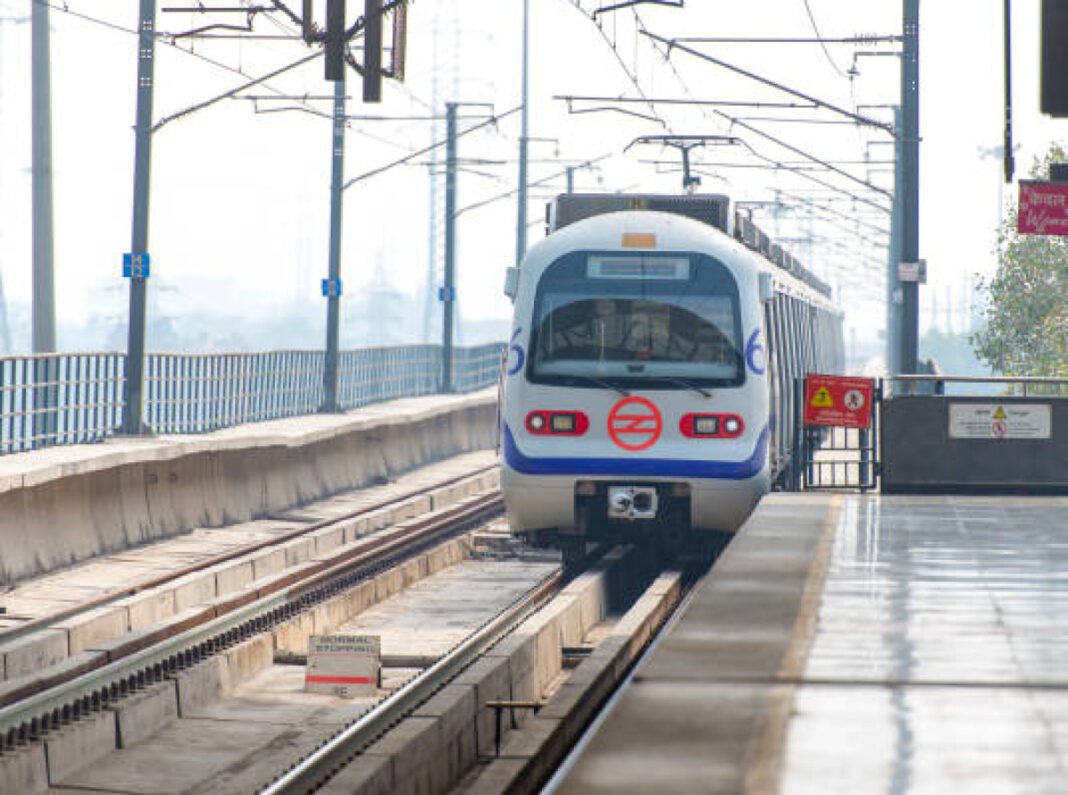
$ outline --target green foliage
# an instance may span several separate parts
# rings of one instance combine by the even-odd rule
[[[999,233],[997,274],[989,281],[981,280],[980,289],[985,299],[985,328],[971,338],[977,354],[996,371],[1006,375],[1068,377],[1068,238],[1021,234],[1016,233],[1017,209],[1013,208]],[[1048,179],[1049,163],[1066,160],[1062,145],[1054,144],[1044,157],[1036,159],[1031,173],[1034,179]]]

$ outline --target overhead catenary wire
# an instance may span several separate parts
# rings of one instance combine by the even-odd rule
[[[818,158],[802,150],[723,112],[711,101],[696,101],[702,112],[706,117],[710,107],[715,116],[732,124],[740,123],[739,125],[772,142],[782,146],[795,154],[826,169],[859,183],[866,188],[875,190],[890,198],[890,193],[839,168],[830,160]],[[783,170],[794,173],[827,189],[840,193],[854,201],[868,206],[883,214],[890,214],[889,208],[807,173],[800,172],[796,166],[764,155],[756,150],[750,143],[743,140],[744,145],[754,156]],[[671,49],[676,43],[649,33],[636,9],[632,9],[640,33],[646,36],[654,42],[654,50],[658,41],[666,47],[662,55],[677,80],[687,95],[693,98],[693,92],[680,74],[670,58]],[[642,97],[638,99],[628,98],[627,102],[642,102],[655,111],[655,98],[649,97],[629,70],[625,70]],[[816,98],[801,94],[798,98],[805,100],[804,108],[817,107],[822,103]],[[684,104],[685,100],[673,99],[663,104]],[[831,106],[855,120],[857,115]],[[875,122],[875,126],[886,128]]]
[[[774,80],[764,77],[753,72],[697,50],[680,43],[676,40],[667,38],[643,29],[642,34],[666,46],[669,58],[672,50],[679,50],[699,59],[704,60],[777,90],[816,104],[830,111],[846,117],[858,123],[882,130],[892,135],[897,134],[892,125],[855,113]]]
[[[832,58],[828,49],[827,44],[823,39],[810,5],[809,0],[802,0],[804,7],[817,40],[819,43],[828,62],[836,73],[844,79],[849,79],[848,74],[842,70]]]
[[[232,97],[248,88],[259,85],[272,78],[297,68],[322,56],[322,51],[317,51],[257,78],[251,80],[239,86],[177,112],[164,117],[154,124],[152,128],[153,133],[169,123],[177,120],[215,104],[225,99]]]
[[[571,168],[590,167],[606,159],[616,156],[615,153],[607,153],[594,158],[583,161],[577,166],[573,166],[534,181],[528,183],[528,186],[539,186],[565,176]],[[462,214],[510,197],[518,193],[518,187],[464,207],[457,210],[456,215]],[[541,222],[535,220],[534,225]]]
[[[594,15],[587,14],[580,4],[579,0],[571,0],[573,6],[583,15],[591,20],[605,44],[611,51],[619,66],[640,95],[644,98],[645,92],[636,75],[632,72],[624,61],[616,46],[608,37],[606,33]],[[669,132],[673,132],[670,124],[657,113],[655,106],[650,105],[650,111],[661,126]]]
[[[138,31],[120,24],[72,9],[67,3],[59,4],[43,0],[31,0],[31,2],[46,6],[52,10],[65,14],[81,21],[118,32],[134,36],[140,36]],[[161,33],[156,33],[157,40],[162,44],[219,69],[247,78],[252,77],[241,68],[235,67],[198,52],[189,47],[185,47]],[[264,83],[264,88],[281,93],[278,89]]]
[[[345,182],[342,189],[346,189],[356,183],[376,176],[397,166],[405,164],[417,157],[445,146],[448,141],[440,140],[396,160],[356,176]],[[462,137],[491,125],[496,125],[498,121],[519,112],[522,106],[517,106],[500,114],[492,115],[484,121],[458,133],[457,138]]]
[[[686,82],[675,67],[670,57],[671,46],[661,37],[656,37],[647,31],[639,16],[635,14],[643,34],[647,35],[651,40],[658,41],[665,47],[662,55],[685,92],[692,97],[692,92]],[[806,152],[783,144],[785,148],[789,148],[811,162],[816,162],[823,166],[830,166],[832,161],[815,158]],[[735,118],[715,107],[712,107],[712,112],[718,117],[734,124]],[[767,133],[752,128],[757,134],[770,140],[774,143],[779,143],[779,139]],[[793,170],[781,161],[772,161],[787,170]],[[848,172],[837,170],[837,172],[848,176]],[[756,154],[747,142],[745,146]],[[847,191],[842,191],[848,195],[854,198],[852,194]],[[807,102],[814,102],[814,98],[809,98]],[[708,114],[702,106],[702,112]],[[761,159],[770,160],[760,155]],[[882,211],[886,210],[881,207],[877,207]],[[836,171],[835,167],[828,170]],[[850,175],[850,179],[857,179]],[[821,184],[826,184],[817,180]]]

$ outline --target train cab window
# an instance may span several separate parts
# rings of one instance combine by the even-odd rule
[[[643,386],[647,388],[682,389],[697,386],[738,386],[744,382],[738,288],[728,269],[709,256],[694,253],[671,254],[575,252],[562,257],[546,269],[538,285],[534,309],[533,337],[527,373],[531,381],[576,386]]]

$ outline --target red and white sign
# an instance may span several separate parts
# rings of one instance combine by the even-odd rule
[[[1068,236],[1068,183],[1058,183],[1020,180],[1020,188],[1017,232],[1025,234]]]
[[[631,452],[644,450],[654,445],[660,437],[663,429],[662,415],[657,407],[646,398],[631,396],[618,401],[610,412],[608,419],[608,432],[611,439],[618,447]]]
[[[329,694],[349,698],[359,695],[377,695],[380,678],[381,645],[379,636],[323,635],[314,635],[309,638],[308,659],[305,678],[306,692]]]
[[[805,380],[804,414],[803,418],[806,425],[834,426],[852,428],[869,428],[871,424],[874,383],[873,379],[827,375],[809,374]]]

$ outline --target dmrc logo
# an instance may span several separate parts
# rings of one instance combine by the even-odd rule
[[[608,418],[608,433],[614,443],[622,449],[634,452],[647,449],[657,442],[662,432],[663,425],[661,413],[652,402],[644,398],[632,396],[619,401],[612,409]]]

